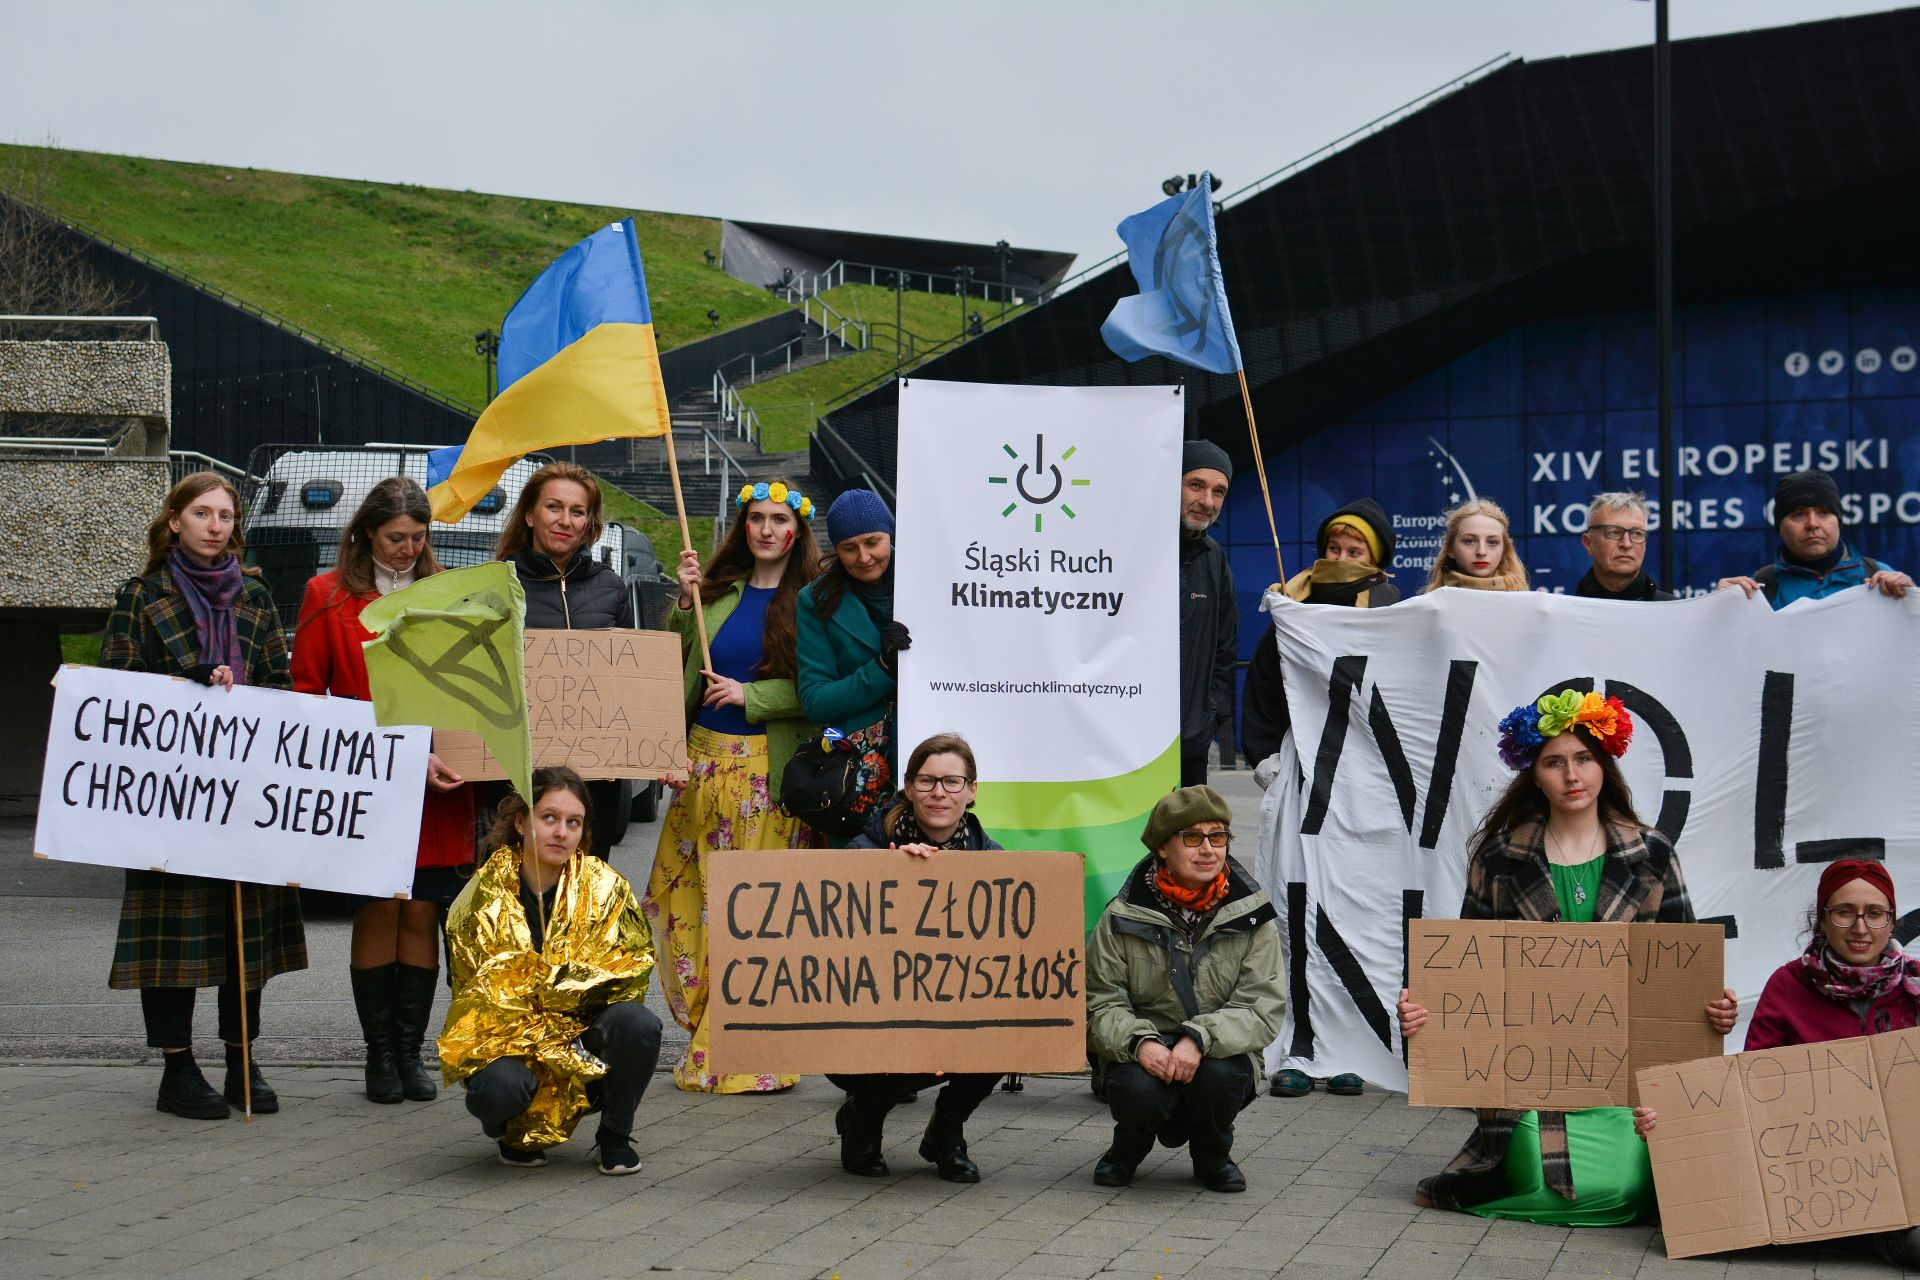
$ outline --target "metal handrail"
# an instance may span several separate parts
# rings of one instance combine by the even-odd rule
[[[476,408],[322,336],[293,321],[240,298],[207,281],[91,227],[24,198],[1,186],[1,197],[95,241],[112,250],[171,277],[308,342],[326,352],[474,419],[480,414]]]
[[[105,316],[0,314],[0,323],[18,322],[46,324],[60,324],[145,325],[148,329],[147,341],[158,341],[158,319],[151,316]]]
[[[60,451],[79,453],[105,453],[119,443],[115,439],[103,437],[0,437],[0,450],[15,450],[26,452]],[[188,450],[168,450],[166,461],[180,460],[197,463],[204,469],[213,470],[238,478],[245,476],[244,470],[200,452]],[[158,456],[129,455],[113,461],[162,461]]]
[[[815,436],[824,440],[830,450],[837,450],[845,458],[850,458],[867,487],[880,495],[891,509],[898,508],[893,488],[870,471],[861,455],[850,446],[825,419],[816,419]]]

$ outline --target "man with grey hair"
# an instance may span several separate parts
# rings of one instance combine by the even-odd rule
[[[1581,540],[1593,563],[1575,588],[1575,596],[1610,600],[1665,601],[1675,599],[1673,593],[1661,590],[1644,569],[1648,532],[1648,509],[1643,493],[1623,491],[1597,493],[1589,504],[1587,526]]]

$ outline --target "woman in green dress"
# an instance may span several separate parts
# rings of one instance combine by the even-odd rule
[[[1574,690],[1549,695],[1515,710],[1500,723],[1502,760],[1518,774],[1473,835],[1461,918],[1559,923],[1622,922],[1694,923],[1695,919],[1675,851],[1664,835],[1639,820],[1616,761],[1630,743],[1634,723],[1620,700]],[[1650,1163],[1628,1107],[1600,1107],[1570,1113],[1483,1109],[1474,1134],[1444,1171],[1420,1181],[1416,1204],[1492,1217],[1569,1226],[1620,1226],[1649,1216],[1656,1205]],[[1732,990],[1705,1006],[1704,1015],[1719,1035],[1730,1033],[1738,1011]],[[1398,1005],[1403,1039],[1418,1033],[1428,1015],[1402,991]]]

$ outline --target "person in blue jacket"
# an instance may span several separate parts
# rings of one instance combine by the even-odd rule
[[[818,577],[799,593],[797,617],[798,696],[807,720],[842,730],[856,751],[877,753],[882,765],[863,780],[876,801],[889,790],[895,768],[894,711],[898,654],[912,644],[908,628],[893,617],[893,517],[883,500],[869,489],[843,491],[827,511],[827,527],[834,550]]]
[[[1715,590],[1738,586],[1750,597],[1759,590],[1776,611],[1803,599],[1823,599],[1855,586],[1867,585],[1892,598],[1902,598],[1914,584],[1909,575],[1890,568],[1858,552],[1843,536],[1840,525],[1842,502],[1835,480],[1827,473],[1815,470],[1788,474],[1777,483],[1774,501],[1774,518],[1780,541],[1774,562],[1755,571],[1751,576],[1730,576],[1715,583]]]

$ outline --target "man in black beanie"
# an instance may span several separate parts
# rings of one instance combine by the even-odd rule
[[[1776,611],[1802,599],[1820,599],[1861,584],[1872,586],[1891,598],[1902,597],[1913,584],[1911,577],[1858,553],[1842,536],[1840,525],[1842,501],[1834,479],[1823,471],[1802,471],[1785,476],[1777,483],[1772,513],[1780,539],[1775,561],[1750,575],[1721,578],[1715,590],[1739,585],[1749,597],[1759,589]]]
[[[1216,730],[1232,716],[1238,616],[1232,576],[1225,551],[1206,533],[1219,517],[1232,475],[1232,464],[1224,449],[1205,440],[1188,440],[1183,448],[1180,537],[1181,787],[1197,786],[1206,783],[1209,749]]]

